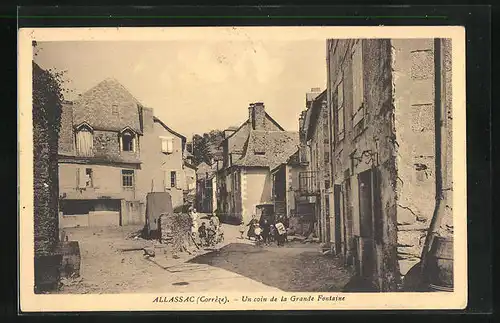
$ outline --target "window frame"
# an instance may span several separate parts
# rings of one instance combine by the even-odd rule
[[[122,187],[125,188],[134,188],[135,186],[135,172],[134,170],[126,169],[122,169],[121,172],[121,177]],[[126,185],[125,181],[127,179],[130,178],[130,185]]]
[[[112,112],[112,115],[117,116],[119,115],[118,106],[117,104],[112,104],[111,108]]]
[[[75,133],[75,144],[76,152],[78,156],[92,156],[93,152],[94,131],[88,124],[84,123],[77,127]],[[82,151],[82,146],[81,148],[80,143],[81,141],[77,138],[83,133],[89,133],[90,135],[90,147],[88,147],[90,151],[89,154],[83,154]]]
[[[365,82],[364,75],[363,46],[363,41],[359,41],[353,46],[352,53],[352,59],[351,63],[352,67],[353,89],[352,93],[353,97],[353,105],[351,115],[353,127],[356,127],[359,123],[363,121],[365,116],[364,97],[364,86]],[[359,84],[359,88],[355,87],[356,84]]]
[[[160,136],[161,144],[161,149],[162,153],[168,154],[172,154],[174,151],[174,139],[173,137],[165,136]],[[164,144],[166,145],[166,149],[164,149]],[[170,146],[170,150],[169,148]]]
[[[335,121],[335,142],[340,143],[344,139],[345,135],[345,110],[344,87],[344,77],[342,72],[342,76],[340,82],[336,85],[334,93],[335,115],[334,117]],[[339,105],[340,100],[339,89],[342,93],[342,100]],[[340,119],[340,111],[342,111],[342,116]],[[342,127],[340,127],[340,122],[342,122]],[[343,129],[340,131],[338,130]]]
[[[330,151],[326,149],[325,149],[323,153],[324,161],[325,164],[329,164],[331,161]]]
[[[173,188],[177,188],[178,184],[177,186],[177,172],[175,171],[170,171],[170,187]]]
[[[85,168],[85,175],[88,176],[88,181],[85,183],[87,188],[91,188],[94,187],[93,178],[93,169],[91,168]],[[90,182],[90,185],[88,185],[88,182]],[[90,173],[89,171],[90,169]]]
[[[132,131],[128,129],[123,131],[120,134],[120,151],[123,152],[132,153],[136,151],[136,145],[137,135]],[[125,150],[125,140],[124,142],[125,137],[130,137],[128,136],[132,137],[130,139],[130,146],[131,150]]]

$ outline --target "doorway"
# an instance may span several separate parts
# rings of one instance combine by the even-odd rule
[[[341,224],[341,220],[344,212],[342,212],[343,207],[342,198],[341,185],[334,185],[334,225],[335,223],[334,229],[334,233],[335,253],[338,254],[341,252],[342,239]],[[345,251],[344,254],[345,257]]]
[[[382,231],[381,199],[378,170],[374,168],[363,172],[358,175],[359,203],[360,225],[359,249],[360,273],[362,277],[369,278],[374,277],[377,273],[377,245],[382,244]]]

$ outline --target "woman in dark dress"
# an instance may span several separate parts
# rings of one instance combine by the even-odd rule
[[[255,227],[258,222],[256,219],[255,213],[253,216],[252,214],[252,218],[250,221],[247,225],[249,227],[247,235],[247,237],[251,240],[252,236],[254,238],[256,237],[255,232]]]

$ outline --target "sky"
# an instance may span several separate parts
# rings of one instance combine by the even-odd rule
[[[42,68],[66,71],[67,88],[74,91],[65,98],[71,100],[107,78],[114,78],[127,88],[143,105],[154,109],[155,115],[176,131],[190,138],[195,133],[201,134],[214,129],[222,130],[232,126],[238,126],[248,118],[248,104],[254,102],[264,102],[267,111],[285,130],[298,131],[298,116],[305,107],[305,94],[313,88],[326,89],[326,40],[264,41],[247,39],[234,41],[194,40],[142,41],[69,41],[41,42],[35,60]]]

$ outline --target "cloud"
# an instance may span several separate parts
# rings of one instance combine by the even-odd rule
[[[134,74],[137,74],[143,71],[145,67],[144,61],[142,59],[139,63],[134,66],[133,71]]]

